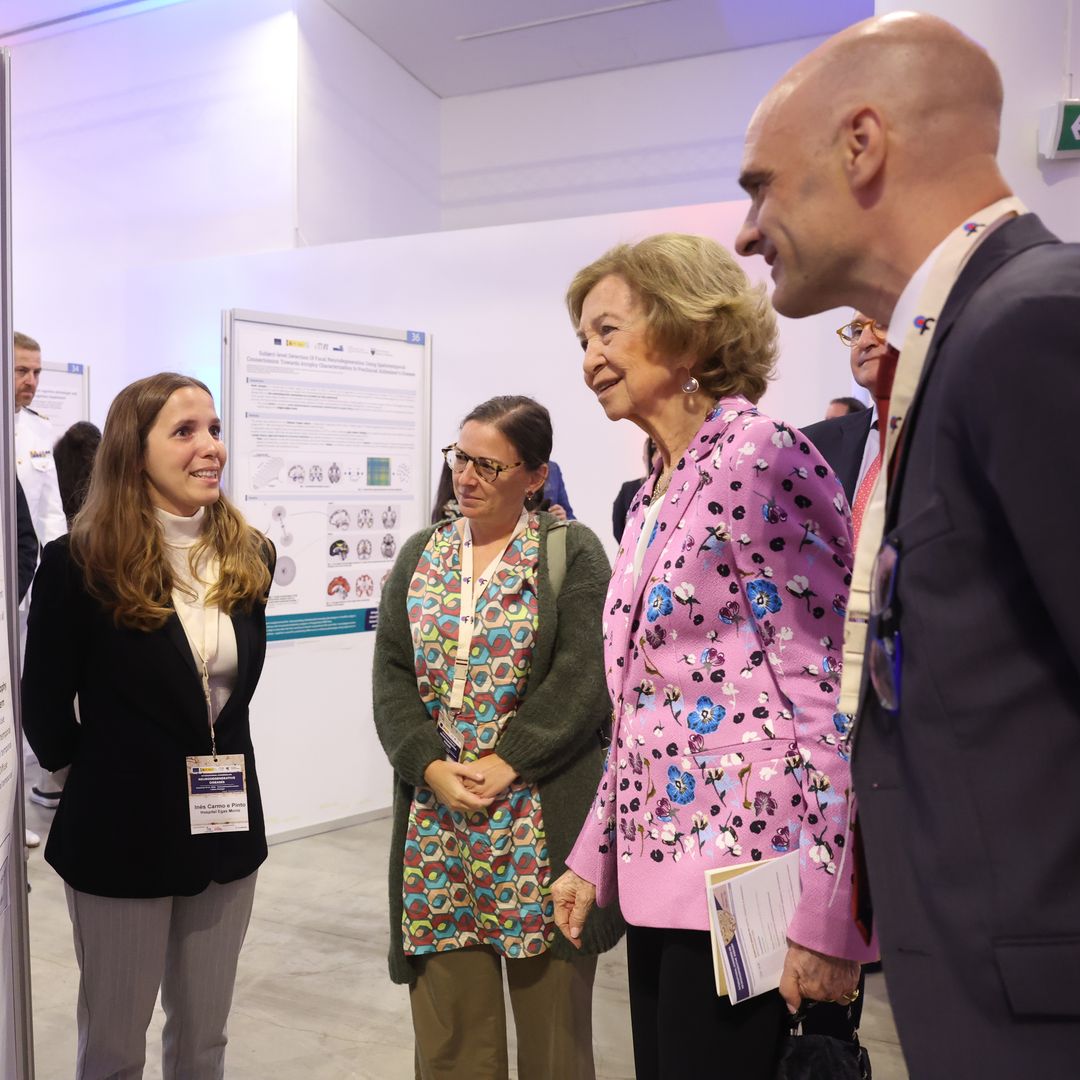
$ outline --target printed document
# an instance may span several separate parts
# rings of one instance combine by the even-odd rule
[[[726,994],[736,1003],[778,988],[788,946],[786,932],[800,897],[799,852],[795,851],[760,864],[707,870],[705,874],[715,975],[718,995]]]

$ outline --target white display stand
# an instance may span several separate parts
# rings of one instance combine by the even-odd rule
[[[21,737],[18,680],[11,675],[19,670],[17,598],[14,431],[11,252],[10,58],[7,50],[0,50],[0,275],[0,355],[2,370],[0,381],[0,638],[0,1075],[6,1080],[30,1080],[34,1078],[26,867],[23,848],[24,830]]]
[[[352,823],[386,810],[390,802],[391,774],[373,727],[370,677],[381,587],[404,540],[428,520],[430,336],[421,331],[395,331],[237,310],[223,313],[223,411],[229,455],[225,489],[250,522],[275,542],[278,562],[267,611],[268,649],[266,665],[252,707],[252,728],[269,836],[280,840]]]
[[[42,371],[34,398],[34,409],[46,417],[52,423],[54,443],[75,423],[89,419],[89,370],[86,365],[78,363],[42,363]]]

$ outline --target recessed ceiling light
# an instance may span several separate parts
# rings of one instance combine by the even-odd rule
[[[626,0],[626,2],[590,9],[585,11],[535,20],[485,31],[457,36],[455,40],[462,42],[474,40],[571,21],[669,2],[671,0]]]

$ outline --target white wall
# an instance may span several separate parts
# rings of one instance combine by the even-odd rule
[[[609,541],[610,506],[620,483],[639,473],[641,435],[631,424],[609,425],[581,380],[581,354],[561,300],[574,272],[615,243],[669,229],[704,233],[730,245],[744,213],[742,202],[709,205],[362,241],[353,243],[144,268],[132,273],[122,291],[122,309],[103,317],[118,319],[127,342],[148,342],[148,353],[128,351],[117,385],[152,370],[172,367],[197,373],[214,384],[221,308],[237,307],[371,325],[424,330],[434,334],[432,446],[446,445],[461,418],[474,404],[497,393],[532,393],[551,408],[555,425],[555,457],[562,466],[576,511]],[[847,389],[846,353],[832,332],[843,318],[835,313],[797,322],[783,321],[782,360],[778,379],[766,394],[765,408],[800,425],[822,417],[828,398]],[[748,272],[760,281],[767,267],[759,259],[746,262]]]
[[[610,530],[611,504],[621,482],[640,474],[641,431],[629,423],[610,424],[582,382],[580,349],[561,300],[573,272],[615,243],[667,229],[704,232],[730,245],[744,212],[740,202],[470,230],[458,230],[140,268],[129,275],[115,310],[99,311],[87,329],[92,339],[107,323],[119,323],[127,343],[146,342],[145,352],[125,351],[116,384],[163,367],[196,372],[216,389],[221,307],[237,307],[365,325],[429,331],[433,336],[432,445],[437,448],[452,440],[461,418],[478,402],[502,392],[533,394],[551,409],[555,430],[554,455],[562,466],[576,512],[614,549]],[[296,737],[306,718],[279,716],[272,701],[257,697],[251,710],[271,831],[293,830],[339,816],[344,791],[355,815],[377,810],[386,804],[390,776],[370,722],[370,690],[364,665],[359,664],[342,705],[345,718],[338,745]],[[765,403],[771,411],[802,423],[822,416],[833,372],[846,370],[833,328],[842,318],[835,313],[783,325],[784,362]],[[305,675],[314,682],[339,680],[341,663],[356,663],[331,642],[311,655]],[[324,805],[297,809],[296,775],[317,776]],[[759,276],[766,266],[757,259],[747,269]]]
[[[322,0],[297,0],[297,14],[300,32],[298,82],[299,120],[298,188],[299,243],[308,245],[439,229],[440,100]]]
[[[824,39],[812,38],[444,100],[442,117],[442,228],[457,228],[702,203],[741,197],[737,181],[745,128],[758,101],[784,71]]]
[[[15,46],[12,51],[14,315],[17,327],[41,340],[46,361],[93,363],[91,395],[97,412],[124,383],[123,368],[138,364],[144,372],[157,367],[145,341],[126,342],[118,320],[102,320],[101,311],[122,311],[122,270],[148,262],[281,247],[292,243],[295,205],[294,164],[296,27],[290,0],[191,0],[183,4]]]
[[[1064,40],[1068,0],[1044,0],[1022,5],[1009,0],[877,0],[875,7],[879,15],[901,10],[918,10],[946,18],[983,45],[1000,68],[1005,89],[999,161],[1006,177],[1020,198],[1043,219],[1047,226],[1065,240],[1080,241],[1080,159],[1045,161],[1037,156],[1036,143],[1039,110],[1063,98]],[[1080,98],[1080,6],[1075,4],[1075,16],[1070,55],[1077,71],[1072,94]]]
[[[35,252],[85,261],[87,270],[101,262],[127,264],[162,257],[180,258],[282,246],[291,243],[294,206],[293,144],[295,121],[295,21],[290,0],[191,0],[187,3],[15,46],[12,51],[14,240],[19,264],[32,260]]]

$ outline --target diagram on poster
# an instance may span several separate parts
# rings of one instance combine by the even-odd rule
[[[403,539],[426,519],[427,399],[428,342],[426,333],[381,331],[234,311],[225,317],[231,377],[225,381],[230,427],[229,492],[251,523],[272,539],[279,555],[267,615],[269,640],[315,638],[374,630],[381,591]]]
[[[42,363],[42,370],[34,401],[34,409],[49,419],[56,441],[75,423],[89,419],[89,370],[86,365],[78,363]]]

